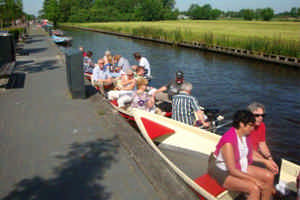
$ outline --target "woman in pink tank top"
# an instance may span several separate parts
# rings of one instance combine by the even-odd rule
[[[229,190],[247,193],[248,195],[247,200],[269,200],[274,190],[273,182],[274,180],[274,175],[269,170],[251,165],[253,160],[260,162],[264,162],[252,154],[252,147],[249,135],[252,130],[253,130],[255,121],[254,115],[250,112],[246,110],[240,110],[235,113],[233,121],[233,127],[223,135],[216,147],[216,151],[214,153],[213,158],[209,165],[209,174],[214,178],[225,188]]]

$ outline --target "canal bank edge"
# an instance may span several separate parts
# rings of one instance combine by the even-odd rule
[[[210,45],[202,44],[204,43],[194,42],[190,43],[190,42],[175,43],[163,40],[144,37],[131,35],[129,34],[114,32],[99,29],[95,29],[75,26],[65,25],[58,25],[61,27],[77,29],[108,34],[113,35],[130,38],[134,39],[143,40],[170,45],[174,45],[187,48],[200,49],[198,50],[208,51],[225,54],[252,59],[269,62],[272,63],[281,64],[289,66],[296,67],[300,68],[300,60],[299,58],[277,55],[267,54],[262,52],[258,53],[249,50],[236,48],[225,47]]]
[[[113,109],[108,101],[98,93],[89,99],[96,104],[96,107],[100,109],[105,111],[107,126],[105,128],[113,133],[117,134],[121,144],[142,172],[158,194],[161,199],[171,199],[178,200],[187,199],[194,200],[198,199],[196,195],[186,184],[162,159],[146,142],[138,132],[132,127]],[[48,41],[50,45],[55,46],[58,55],[57,58],[59,61],[65,64],[65,59],[64,54],[49,38]],[[47,34],[46,32],[43,33]]]

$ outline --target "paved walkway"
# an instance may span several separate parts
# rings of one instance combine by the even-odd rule
[[[32,39],[25,45],[25,49],[30,52],[30,56],[18,56],[16,69],[18,78],[15,88],[0,92],[0,105],[1,109],[0,116],[0,161],[0,199],[7,200],[17,199],[24,200],[61,200],[82,200],[89,199],[93,200],[120,199],[136,200],[147,199],[159,199],[152,186],[141,172],[121,145],[116,134],[109,131],[106,127],[107,122],[104,111],[96,107],[93,98],[88,100],[72,100],[68,95],[66,83],[64,66],[57,58],[57,49],[48,40],[41,30],[33,29],[31,35]]]

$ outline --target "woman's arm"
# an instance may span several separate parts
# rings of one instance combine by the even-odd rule
[[[259,162],[264,164],[273,174],[277,174],[279,170],[277,164],[271,159],[265,159],[261,154],[256,151],[253,151],[253,161]]]
[[[136,82],[135,79],[131,79],[133,80],[130,80],[126,83],[130,85],[126,85],[128,86],[122,88],[122,90],[133,90],[135,86]]]
[[[265,141],[261,142],[259,142],[258,147],[259,145],[259,149],[263,156],[267,158],[272,158],[272,156],[268,147]]]
[[[149,109],[153,107],[155,102],[154,98],[153,97],[153,96],[150,97],[149,95],[149,98],[147,102],[147,108],[149,108]]]
[[[158,89],[154,92],[152,96],[155,97],[157,93],[166,91],[167,89],[167,87],[166,86],[162,86],[162,87]]]
[[[124,77],[125,78],[123,78],[121,83],[123,87],[127,85],[133,83],[131,82],[135,81],[135,79],[131,79],[129,80]]]

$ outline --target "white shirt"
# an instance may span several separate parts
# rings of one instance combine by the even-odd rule
[[[118,62],[118,67],[122,67],[121,68],[124,72],[128,72],[126,71],[131,68],[129,61],[125,58],[124,57],[120,57],[119,61]]]
[[[248,148],[246,140],[246,136],[242,136],[241,140],[237,135],[238,146],[240,155],[240,161],[241,171],[247,173],[248,163]],[[216,166],[220,169],[225,171],[229,171],[228,170],[226,166],[226,164],[224,161],[221,150],[217,156],[216,161]]]
[[[94,69],[93,70],[92,81],[96,81],[102,79],[100,80],[105,80],[111,77],[109,73],[103,70],[102,71],[98,65],[95,65]]]
[[[151,70],[149,61],[144,57],[141,57],[140,61],[139,62],[139,66],[140,66],[144,67],[146,74],[144,75],[149,76],[151,76]]]

